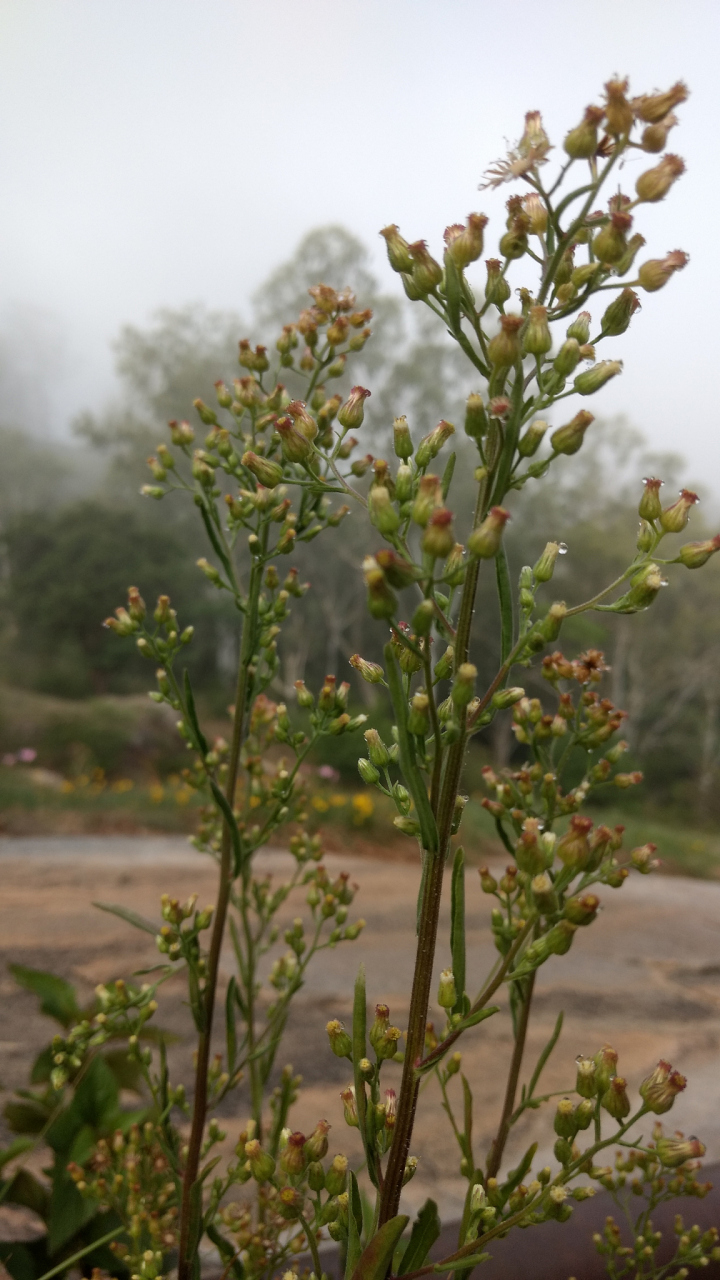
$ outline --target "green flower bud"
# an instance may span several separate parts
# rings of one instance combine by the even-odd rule
[[[554,1123],[555,1133],[560,1137],[571,1141],[576,1137],[577,1129],[574,1104],[570,1098],[563,1098],[558,1101]]]
[[[618,336],[625,332],[629,326],[633,314],[641,305],[637,294],[627,286],[608,307],[601,320],[601,329],[604,336]]]
[[[336,1155],[333,1160],[325,1176],[325,1188],[329,1195],[334,1196],[341,1195],[346,1184],[348,1161],[346,1156]],[[345,1106],[345,1096],[346,1090],[341,1096]],[[353,1103],[354,1106],[354,1090],[351,1090]],[[357,1127],[357,1118],[354,1123]]]
[[[537,451],[545,433],[548,428],[548,424],[541,420],[537,420],[532,422],[518,442],[518,452],[521,457],[532,457]]]
[[[257,1139],[253,1139],[245,1144],[245,1154],[248,1160],[252,1175],[257,1182],[261,1184],[268,1181],[273,1175],[275,1171],[275,1161],[269,1153],[263,1151]]]
[[[651,1074],[643,1080],[639,1088],[640,1095],[649,1110],[655,1114],[662,1114],[670,1110],[674,1103],[676,1096],[685,1089],[687,1082],[684,1076],[673,1070],[670,1063],[661,1060]]]
[[[510,517],[510,513],[502,507],[494,506],[490,511],[481,524],[474,529],[469,536],[467,544],[468,552],[476,558],[493,558],[499,550],[505,525]]]
[[[388,259],[393,270],[399,273],[413,273],[413,261],[409,251],[409,245],[399,233],[397,225],[392,224],[381,230],[380,234],[385,237]]]
[[[602,361],[578,375],[574,381],[574,389],[581,395],[593,394],[612,378],[622,371],[622,362],[616,361]]]
[[[277,420],[275,427],[280,436],[283,456],[287,462],[300,463],[307,462],[313,455],[314,451],[311,441],[295,425],[292,418],[288,416],[283,416]]]
[[[665,286],[675,271],[683,269],[689,260],[688,255],[682,251],[677,250],[667,254],[665,258],[657,260],[650,260],[642,264],[638,271],[638,281],[647,292],[654,292]]]
[[[471,393],[467,400],[464,427],[466,434],[474,440],[481,440],[487,431],[488,425],[483,400],[479,393]]]
[[[581,358],[580,345],[576,337],[567,338],[554,360],[553,367],[560,378],[564,379],[573,373]]]
[[[423,691],[418,691],[412,698],[408,715],[408,728],[409,732],[418,736],[424,736],[429,730],[429,696]]]
[[[448,1009],[453,1008],[457,1001],[457,994],[455,980],[452,969],[446,969],[441,972],[440,976],[437,1001],[441,1008]]]
[[[352,1058],[352,1045],[351,1040],[345,1029],[343,1024],[337,1020],[332,1020],[327,1023],[326,1028],[332,1051],[338,1058]]]
[[[552,337],[547,318],[547,308],[543,306],[530,306],[528,320],[523,336],[523,348],[526,353],[536,356],[544,356],[552,348]]]
[[[594,1099],[597,1093],[596,1065],[593,1059],[578,1056],[577,1063],[576,1092],[585,1100]]]
[[[394,506],[388,489],[383,485],[376,485],[371,488],[368,495],[368,511],[371,522],[383,536],[388,537],[396,532],[400,524],[400,517]]]
[[[396,456],[404,461],[411,457],[413,453],[413,444],[406,416],[394,418],[393,428],[394,444],[394,448]]]
[[[663,482],[656,478],[645,478],[643,482],[645,487],[644,492],[639,503],[638,512],[641,518],[646,521],[656,521],[662,516],[662,504],[658,494]]]
[[[384,678],[384,672],[382,667],[378,664],[366,661],[357,654],[353,654],[349,660],[349,663],[367,683],[373,684],[382,682]]]
[[[571,920],[575,925],[582,926],[591,923],[595,917],[600,904],[599,898],[594,894],[587,893],[567,900],[563,912],[565,918]]]
[[[487,354],[490,362],[494,367],[507,368],[513,365],[520,359],[521,351],[519,336],[519,331],[523,325],[524,321],[522,316],[509,314],[500,316],[500,331],[489,341]]]
[[[553,432],[551,436],[551,443],[554,451],[558,454],[572,455],[578,451],[582,445],[585,433],[590,424],[594,421],[594,415],[586,411],[579,411],[569,423]]]
[[[586,109],[583,121],[566,135],[563,146],[567,154],[573,159],[590,159],[596,154],[598,143],[598,125],[603,118],[604,112],[601,107],[590,106]]]
[[[408,252],[412,260],[412,282],[422,297],[432,293],[441,282],[443,277],[442,266],[428,253],[426,241],[421,240],[407,246]]]
[[[561,544],[554,542],[548,542],[542,554],[537,561],[533,568],[533,575],[536,581],[543,583],[551,580],[554,570],[556,560],[561,550]]]
[[[675,503],[663,510],[660,516],[660,522],[664,532],[680,533],[687,525],[691,508],[699,501],[698,494],[683,488],[678,499]]]
[[[416,465],[423,470],[437,455],[446,442],[455,431],[454,425],[442,419],[437,427],[421,440],[416,451]]]
[[[442,506],[442,487],[439,477],[432,475],[426,475],[420,478],[417,494],[412,509],[412,520],[422,527],[426,526],[432,513],[436,508]]]
[[[447,679],[452,674],[454,659],[454,650],[452,646],[448,646],[443,654],[436,664],[434,669],[434,673],[438,679]]]
[[[657,1153],[662,1165],[671,1168],[677,1168],[687,1160],[702,1158],[706,1151],[705,1145],[697,1138],[691,1138],[684,1140],[680,1138],[660,1137],[655,1144]]]
[[[620,1121],[626,1118],[630,1111],[631,1105],[626,1090],[626,1080],[622,1077],[616,1076],[611,1079],[607,1088],[601,1098],[601,1106],[615,1119]]]
[[[556,847],[556,853],[565,866],[575,871],[583,870],[588,864],[590,857],[590,847],[588,839],[588,835],[592,827],[592,820],[581,815],[572,815],[567,832],[559,840]]]
[[[691,569],[696,569],[705,564],[710,557],[720,549],[720,534],[710,539],[687,543],[680,548],[677,559],[682,564]]]
[[[337,416],[338,423],[343,427],[345,431],[360,428],[364,418],[364,401],[372,392],[360,386],[354,386],[351,390],[348,398],[338,411]]]
[[[511,289],[502,271],[500,261],[496,259],[491,259],[486,261],[487,273],[487,278],[485,290],[485,301],[500,307],[511,297]]]
[[[512,706],[525,696],[525,690],[520,687],[511,687],[497,691],[492,698],[492,705],[499,710],[507,709]]]
[[[367,589],[367,596],[368,608],[371,616],[377,619],[389,619],[395,616],[398,606],[398,601],[388,584],[381,568],[374,564],[364,568],[364,576]]]
[[[468,216],[466,228],[458,225],[445,228],[444,239],[447,246],[446,251],[460,271],[479,258],[482,254],[484,237],[483,233],[488,221],[487,217],[482,214],[473,213]]]
[[[545,870],[534,877],[531,883],[532,894],[536,905],[543,915],[552,915],[557,909],[557,896],[554,890],[552,881]]]
[[[307,1172],[307,1179],[309,1188],[312,1192],[317,1193],[323,1190],[325,1186],[325,1171],[322,1164],[318,1161],[313,1161],[308,1165]]]
[[[453,686],[451,695],[453,703],[460,707],[467,706],[474,695],[477,676],[477,669],[472,663],[462,663],[458,668]]]
[[[415,634],[421,636],[425,636],[429,634],[435,617],[435,606],[432,599],[424,599],[418,606],[413,615],[412,624],[412,629]]]
[[[627,251],[626,233],[632,225],[632,217],[627,213],[619,211],[611,212],[609,220],[595,235],[593,241],[593,249],[596,257],[600,263],[611,265],[621,260]]]
[[[241,461],[243,466],[252,472],[262,485],[270,489],[275,488],[283,478],[283,470],[279,463],[262,457],[251,451],[247,451],[243,455]]]
[[[455,544],[454,534],[452,528],[452,515],[450,511],[444,508],[438,508],[433,511],[425,528],[421,544],[423,552],[435,559],[445,560],[452,550]]]
[[[685,171],[684,161],[678,156],[671,154],[666,154],[658,165],[646,171],[638,177],[635,186],[636,193],[640,201],[654,203],[663,199],[679,176]]]
[[[383,742],[380,735],[376,729],[371,728],[365,731],[364,736],[366,742],[371,763],[379,769],[386,768],[390,761],[390,754],[388,749]]]

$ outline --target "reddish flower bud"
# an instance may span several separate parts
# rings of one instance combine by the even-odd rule
[[[408,245],[408,252],[412,260],[412,281],[422,297],[433,292],[442,279],[443,273],[441,266],[432,257],[428,251],[426,241],[420,240]]]
[[[452,513],[445,508],[438,508],[432,513],[426,526],[422,540],[422,551],[436,559],[446,559],[455,545],[455,540],[452,528]]]
[[[388,584],[381,568],[373,561],[372,565],[364,570],[364,576],[368,594],[367,600],[369,612],[375,619],[389,619],[395,616],[398,606],[398,601]]]
[[[390,585],[396,589],[405,589],[417,580],[418,573],[413,564],[398,553],[390,548],[378,550],[375,556],[375,561],[382,569]]]
[[[488,220],[486,215],[474,213],[468,216],[466,228],[457,224],[447,228],[444,234],[447,252],[461,271],[472,262],[477,260],[481,256],[483,249],[483,233]]]
[[[308,1158],[304,1150],[306,1142],[305,1135],[299,1131],[289,1134],[287,1145],[280,1155],[279,1163],[285,1173],[296,1176],[303,1173],[308,1162]]]
[[[351,389],[349,397],[339,410],[337,414],[338,421],[345,430],[356,429],[361,426],[364,416],[364,401],[372,392],[360,386],[356,386]]]
[[[680,1137],[676,1138],[660,1137],[656,1143],[656,1150],[661,1163],[666,1167],[677,1168],[687,1160],[692,1159],[698,1159],[705,1155],[706,1146],[697,1138],[691,1138],[684,1140]]]
[[[569,423],[553,432],[551,436],[551,443],[555,453],[570,455],[576,453],[580,448],[583,442],[585,432],[594,419],[594,415],[586,411],[579,411]]]
[[[495,505],[490,511],[481,524],[472,531],[468,538],[467,547],[469,553],[476,558],[493,558],[499,550],[505,525],[510,517],[510,513],[501,507]]]
[[[279,463],[260,456],[251,451],[247,451],[242,457],[241,461],[243,466],[253,473],[263,486],[269,489],[275,488],[283,478],[283,469]]]
[[[685,164],[681,157],[668,153],[663,158],[659,164],[653,168],[646,171],[637,178],[635,188],[638,199],[643,202],[657,202],[663,199],[679,176],[685,171]]]
[[[597,150],[598,142],[598,135],[597,128],[604,115],[603,107],[589,106],[586,110],[582,122],[567,134],[563,144],[566,152],[572,159],[588,159],[594,156]]]
[[[685,1089],[687,1081],[679,1072],[673,1070],[670,1063],[661,1060],[651,1074],[645,1078],[639,1087],[640,1094],[649,1110],[656,1114],[662,1114],[670,1110],[677,1095]]]
[[[689,255],[679,249],[667,254],[664,259],[649,260],[641,265],[638,271],[638,280],[645,291],[652,292],[659,290],[666,284],[675,271],[682,270],[689,260]]]
[[[490,341],[488,345],[488,358],[492,365],[503,368],[512,366],[519,360],[521,353],[519,337],[519,331],[524,322],[523,317],[516,315],[511,314],[500,316],[500,331]]]
[[[645,489],[640,501],[638,511],[641,518],[647,521],[655,521],[659,519],[662,513],[662,506],[659,495],[659,491],[663,484],[662,480],[655,478],[644,478]]]
[[[660,522],[664,532],[679,533],[684,529],[688,523],[690,508],[700,501],[698,495],[692,491],[684,489],[680,491],[680,496],[676,502],[663,510],[660,516]]]
[[[676,106],[685,102],[688,96],[688,88],[681,80],[664,93],[651,95],[644,95],[634,101],[633,105],[637,116],[640,120],[650,123],[656,123],[664,118]]]
[[[626,1118],[630,1111],[631,1106],[626,1089],[627,1081],[622,1077],[616,1076],[611,1079],[607,1088],[601,1097],[601,1106],[615,1119],[620,1121]]]
[[[609,134],[617,138],[628,134],[633,126],[634,118],[633,108],[627,99],[628,79],[622,80],[611,80],[605,84],[606,96],[606,127]]]
[[[594,1056],[596,1086],[599,1093],[604,1093],[608,1086],[610,1081],[616,1074],[618,1054],[612,1047],[606,1044]]]
[[[593,824],[591,819],[575,814],[570,820],[569,828],[557,843],[556,852],[560,859],[566,866],[575,870],[581,870],[585,868],[590,858],[590,848],[588,840],[588,836]]]
[[[439,477],[432,475],[426,475],[420,478],[417,494],[412,509],[412,520],[422,527],[426,526],[434,509],[442,505],[442,487]]]
[[[392,224],[381,230],[380,234],[385,238],[388,258],[393,270],[400,273],[413,273],[413,260],[410,255],[408,242],[400,235],[397,224]]]
[[[543,306],[530,306],[527,325],[523,335],[523,348],[526,353],[537,356],[545,355],[552,348],[552,338],[547,319],[547,308]]]
[[[720,550],[720,534],[710,539],[684,544],[680,549],[677,558],[679,562],[691,569],[699,568],[707,562],[711,555]]]
[[[307,461],[313,455],[313,447],[307,436],[297,429],[291,417],[283,416],[276,421],[276,429],[281,438],[282,452],[286,461],[298,463]]]
[[[507,301],[511,294],[510,286],[502,273],[501,264],[498,259],[491,259],[486,261],[487,275],[485,290],[485,301],[500,307]]]
[[[618,336],[625,332],[629,326],[633,314],[641,305],[637,294],[630,288],[626,286],[614,301],[610,303],[601,320],[601,329],[604,336]]]

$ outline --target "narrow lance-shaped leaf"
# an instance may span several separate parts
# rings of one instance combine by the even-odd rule
[[[441,1234],[441,1225],[438,1213],[437,1205],[432,1199],[428,1199],[420,1210],[413,1225],[410,1239],[397,1269],[397,1274],[402,1275],[419,1269],[425,1265],[430,1250]]]
[[[498,595],[499,599],[501,619],[501,661],[505,663],[513,647],[513,607],[512,594],[506,552],[502,544],[495,558]]]
[[[121,905],[104,903],[95,901],[92,905],[104,911],[117,916],[134,927],[143,931],[155,937],[158,932],[158,926],[132,910]]]
[[[436,822],[429,800],[424,780],[416,764],[414,749],[407,727],[407,703],[401,680],[399,667],[393,646],[389,642],[384,649],[387,679],[398,731],[398,740],[401,768],[414,802],[417,816],[421,830],[421,839],[424,848],[434,853],[438,847],[438,835]]]
[[[348,1221],[348,1235],[345,1274],[346,1280],[350,1280],[359,1261],[362,1251],[360,1233],[362,1225],[362,1209],[357,1181],[355,1174],[351,1172],[350,1177],[350,1185]],[[359,1208],[359,1222],[357,1213]]]
[[[385,1223],[364,1250],[350,1280],[382,1280],[392,1259],[395,1249],[409,1221],[408,1215],[398,1215]]]
[[[208,743],[200,727],[195,704],[192,688],[188,671],[185,668],[183,679],[187,713],[199,747],[205,757],[208,752]]]

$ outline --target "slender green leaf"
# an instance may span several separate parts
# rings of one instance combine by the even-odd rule
[[[452,1262],[436,1264],[433,1269],[435,1273],[441,1273],[445,1271],[456,1271],[458,1275],[467,1274],[476,1266],[488,1260],[491,1255],[486,1252],[466,1256],[461,1260],[456,1260]]]
[[[231,564],[214,527],[208,512],[204,504],[199,507],[205,528],[214,550],[220,559],[226,572],[230,584],[233,583],[234,577]]]
[[[350,1280],[360,1259],[362,1249],[360,1232],[362,1228],[362,1208],[356,1176],[351,1171],[350,1178],[350,1188],[348,1222],[348,1235],[345,1274],[346,1280]]]
[[[464,1130],[465,1152],[466,1157],[470,1163],[474,1165],[472,1150],[473,1106],[473,1099],[472,1092],[464,1073],[461,1077],[463,1090],[464,1116]]]
[[[452,334],[456,334],[460,328],[461,319],[460,312],[461,304],[462,282],[460,273],[453,259],[448,253],[445,258],[443,289],[446,305],[446,310]]]
[[[509,1171],[508,1176],[502,1189],[504,1198],[507,1199],[515,1188],[520,1185],[531,1166],[538,1148],[538,1143],[536,1142],[529,1147],[517,1168]]]
[[[457,458],[457,454],[453,451],[449,457],[444,470],[442,480],[442,492],[443,500],[446,499],[452,480]]]
[[[539,1058],[526,1092],[526,1097],[530,1098],[533,1094],[538,1082],[543,1069],[555,1046],[558,1040],[562,1030],[564,1015],[563,1011],[560,1011],[552,1034],[548,1042],[542,1052]]]
[[[210,783],[214,798],[223,815],[230,833],[233,849],[235,875],[239,875],[242,869],[243,859],[240,837],[236,819],[226,798],[215,782],[211,779]]]
[[[412,1228],[410,1239],[397,1269],[397,1274],[402,1275],[419,1269],[425,1264],[430,1250],[441,1234],[441,1226],[436,1202],[431,1199],[427,1199],[417,1216]]]
[[[382,1226],[364,1250],[352,1275],[352,1280],[383,1280],[386,1271],[392,1259],[394,1251],[409,1221],[408,1215],[397,1215]]]
[[[17,983],[40,998],[40,1008],[42,1013],[53,1018],[66,1028],[76,1021],[80,1015],[75,988],[69,983],[56,975],[17,964],[11,964],[9,968]]]
[[[374,1151],[367,1139],[366,1106],[365,1082],[360,1069],[360,1063],[366,1056],[366,1037],[367,1007],[365,969],[362,963],[355,981],[353,1011],[352,1038],[352,1056],[359,1127],[371,1180],[375,1183],[376,1177]]]
[[[91,904],[99,909],[116,916],[132,926],[155,937],[158,933],[158,926],[149,920],[128,908],[120,905],[104,903],[95,901]]]
[[[452,1012],[462,1012],[466,978],[465,906],[465,883],[464,850],[459,846],[455,853],[453,865],[451,885],[451,944],[452,966],[457,996],[457,1000]]]
[[[469,1015],[463,1021],[460,1025],[460,1030],[465,1030],[478,1024],[499,1011],[499,1006],[490,1006]]]
[[[504,546],[502,543],[495,558],[497,583],[501,620],[501,661],[505,663],[513,647],[513,602],[507,558]]]
[[[398,731],[398,740],[401,768],[414,802],[417,817],[420,824],[423,847],[432,853],[438,850],[438,836],[437,827],[424,780],[416,763],[414,747],[407,726],[407,701],[404,691],[399,667],[393,646],[389,642],[384,649],[387,681]]]
[[[42,1275],[38,1280],[49,1280],[60,1273],[71,1269],[74,1264],[89,1253],[115,1238],[123,1231],[124,1227],[120,1225],[99,1239],[94,1240],[72,1256],[63,1260],[53,1268]]]
[[[208,754],[208,746],[207,741],[200,727],[196,709],[195,702],[188,671],[185,668],[183,677],[184,683],[184,690],[188,717],[196,737],[197,742],[204,756]]]
[[[210,1223],[206,1228],[207,1235],[217,1249],[228,1275],[234,1276],[234,1280],[244,1280],[244,1267],[234,1247],[220,1232],[214,1224]]]

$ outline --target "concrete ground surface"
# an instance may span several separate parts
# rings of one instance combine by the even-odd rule
[[[669,1127],[700,1136],[706,1143],[708,1161],[720,1158],[720,883],[633,874],[621,890],[601,890],[603,911],[591,928],[579,930],[570,954],[545,964],[538,979],[524,1078],[528,1077],[561,1009],[566,1012],[562,1037],[542,1077],[545,1092],[573,1087],[575,1055],[593,1053],[606,1041],[615,1047],[631,1090],[662,1056],[688,1076],[689,1086],[667,1118]],[[96,900],[120,903],[160,922],[159,899],[163,891],[182,898],[197,891],[201,905],[214,899],[215,867],[179,837],[109,837],[0,838],[0,945],[4,962],[1,972],[0,1080],[6,1091],[24,1085],[32,1058],[46,1043],[55,1026],[37,1012],[37,1000],[19,988],[5,966],[13,962],[50,969],[73,981],[86,998],[98,982],[129,974],[159,959],[151,938],[90,905]],[[368,1003],[388,1002],[393,1022],[404,1028],[412,970],[418,869],[412,863],[332,854],[324,860],[331,876],[344,869],[360,887],[348,919],[364,916],[368,924],[358,941],[321,953],[297,997],[278,1064],[292,1063],[305,1082],[291,1123],[307,1132],[321,1116],[332,1122],[331,1150],[357,1154],[357,1132],[344,1126],[339,1092],[349,1081],[348,1064],[331,1055],[323,1027],[330,1017],[349,1020],[354,977],[361,960],[367,968]],[[432,1080],[424,1088],[412,1151],[419,1159],[418,1173],[406,1190],[406,1209],[412,1211],[431,1193],[446,1217],[459,1216],[463,1193],[457,1154]],[[476,1095],[474,1137],[477,1156],[487,1152],[499,1115],[512,1038],[506,1007],[466,1035],[460,1043],[464,1071]],[[476,870],[467,875],[468,989],[478,989],[495,956],[489,926],[490,901],[482,892]],[[190,1022],[181,981],[172,979],[163,989],[157,1022],[181,1037],[170,1053],[172,1079],[191,1085]],[[532,1141],[539,1142],[538,1165],[552,1159],[552,1105],[526,1114],[512,1132],[504,1165],[511,1168]],[[221,1118],[231,1146],[247,1114],[242,1088]],[[259,859],[258,868],[280,880],[294,864],[288,854],[271,850]],[[442,914],[438,969],[448,963],[449,891]],[[283,921],[308,913],[301,890],[283,907]],[[223,955],[223,985],[233,970],[230,950]],[[387,1084],[399,1084],[399,1067],[387,1067]],[[456,1079],[453,1096],[460,1110],[460,1087]]]

